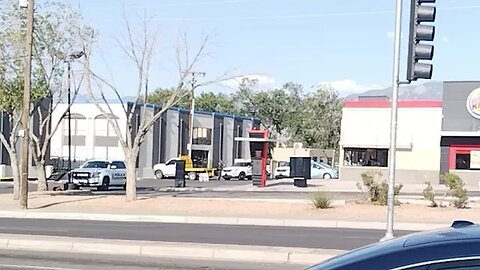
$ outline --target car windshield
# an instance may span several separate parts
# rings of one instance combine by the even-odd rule
[[[331,166],[325,163],[321,163],[313,161],[312,160],[312,164],[324,169],[334,169]]]
[[[238,162],[234,164],[234,166],[239,167],[247,167],[251,164],[244,162]]]
[[[279,167],[289,167],[289,165],[290,167],[289,162],[279,162]]]
[[[334,169],[329,165],[324,163],[320,163],[320,167],[321,166],[327,169]]]
[[[83,168],[108,168],[109,162],[101,161],[88,161],[90,162],[86,162],[83,166]]]

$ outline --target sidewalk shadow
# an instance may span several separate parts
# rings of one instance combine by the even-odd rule
[[[35,207],[29,208],[29,209],[33,210],[44,209],[52,206],[77,202],[85,201],[94,200],[107,197],[108,196],[97,196],[93,197],[81,199],[78,199],[63,201],[58,202],[50,203]]]
[[[201,192],[196,192],[186,191],[184,192],[161,192],[153,194],[152,193],[148,194],[142,194],[141,193],[142,197],[137,199],[138,200],[146,200],[164,197],[167,198],[196,198],[193,196],[189,197],[184,195],[191,195],[196,194]]]
[[[289,186],[294,187],[294,182],[293,180],[289,182],[281,182],[273,183],[269,184],[267,180],[267,185],[266,187],[284,186]],[[312,180],[317,180],[315,179],[311,179],[307,180],[307,187],[311,187],[315,188],[316,187],[320,187],[324,186],[324,184],[318,183],[311,183]]]

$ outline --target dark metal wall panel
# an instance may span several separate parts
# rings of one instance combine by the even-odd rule
[[[448,172],[449,170],[449,160],[450,148],[447,146],[443,146],[441,147],[440,164],[440,174],[443,174]]]
[[[189,142],[189,134],[190,130],[189,123],[189,112],[185,111],[180,111],[179,120],[178,126],[179,130],[179,152],[182,155],[187,155],[188,151],[187,147]]]
[[[243,133],[243,120],[240,118],[235,118],[234,123],[234,138],[238,137],[242,137]],[[238,158],[242,158],[243,149],[242,147],[242,143],[240,142],[234,141],[234,148],[233,157],[234,159]]]
[[[152,166],[158,163],[160,163],[161,159],[161,154],[162,148],[161,150],[162,144],[162,123],[163,117],[160,117],[154,124],[152,128],[153,130],[153,138],[152,145],[153,143],[152,150]],[[155,108],[154,111],[154,115],[158,113],[160,110],[160,108]],[[166,114],[165,112],[164,115]]]
[[[214,118],[213,125],[214,125],[213,130],[213,138],[212,142],[213,146],[213,165],[216,166],[220,163],[218,162],[224,158],[222,156],[223,152],[223,131],[222,133],[223,125],[223,117],[219,116],[215,116]]]
[[[161,125],[160,144],[160,162],[166,162],[167,139],[167,121],[168,111],[162,115],[160,125]]]
[[[443,110],[442,131],[476,131],[480,130],[480,120],[471,116],[467,109],[467,99],[472,91],[480,87],[480,81],[470,82],[472,81],[464,81],[460,82],[444,82],[443,103]]]

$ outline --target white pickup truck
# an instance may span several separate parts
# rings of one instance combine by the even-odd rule
[[[106,191],[112,186],[118,186],[126,188],[126,167],[124,161],[116,160],[91,160],[86,162],[79,168],[72,170],[71,173],[72,182],[77,185],[81,187],[97,187],[98,190],[102,191]]]
[[[188,179],[193,180],[197,179],[199,175],[203,173],[207,173],[210,177],[213,176],[216,169],[209,166],[202,166],[194,167],[194,166],[191,160],[187,155],[182,157],[174,157],[170,159],[164,163],[154,164],[153,169],[155,179],[161,179],[165,178],[174,177],[176,172],[176,167],[177,161],[181,160],[185,160],[185,171],[188,177]]]

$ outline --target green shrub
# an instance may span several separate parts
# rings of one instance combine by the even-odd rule
[[[430,206],[433,207],[437,207],[438,205],[436,201],[435,200],[435,195],[436,195],[434,190],[430,182],[426,182],[427,187],[423,190],[423,195],[425,199],[431,202]]]
[[[387,205],[388,197],[388,185],[386,181],[381,179],[383,175],[381,172],[375,171],[368,171],[361,174],[362,181],[364,186],[366,187],[367,199],[371,202],[382,205]],[[394,192],[395,196],[399,194],[403,186],[402,184],[394,186]],[[394,202],[398,205],[398,200]],[[358,183],[357,185],[359,188],[360,186]]]
[[[317,192],[312,196],[311,201],[313,205],[316,209],[326,209],[331,207],[331,202],[329,197],[327,193],[323,192]]]
[[[461,178],[457,175],[452,173],[447,173],[442,176],[442,178],[445,182],[445,185],[449,188],[451,195],[455,198],[454,202],[454,206],[457,208],[464,208],[467,206],[468,200],[468,196],[466,188],[464,187],[465,185]]]

